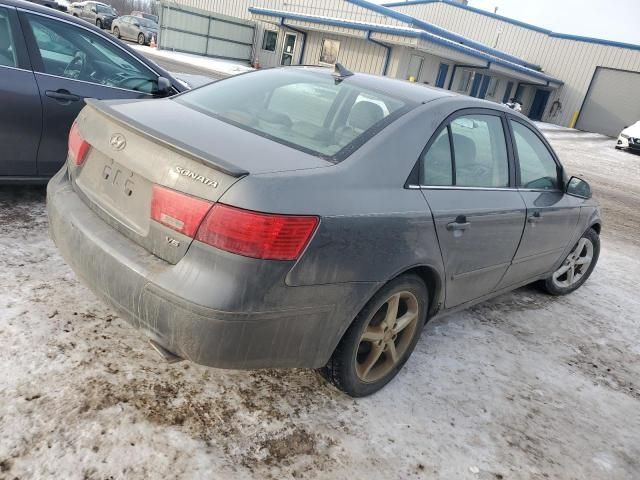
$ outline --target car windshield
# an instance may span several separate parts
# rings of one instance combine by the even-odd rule
[[[176,97],[175,101],[213,117],[270,139],[333,161],[341,161],[378,131],[415,105],[407,100],[363,88],[348,79],[338,83],[330,74],[302,68],[287,69],[268,69],[225,79]]]
[[[104,5],[99,5],[98,3],[97,8],[97,12],[100,13],[115,14],[114,9],[113,11],[112,7]]]
[[[151,28],[156,28],[157,30],[157,24],[154,22],[145,18],[141,17],[135,17],[133,21],[137,23],[142,27]]]

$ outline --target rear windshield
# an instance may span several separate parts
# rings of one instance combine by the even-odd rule
[[[175,101],[211,116],[273,140],[333,161],[341,161],[379,130],[414,106],[408,101],[354,85],[349,79],[336,83],[331,74],[297,68],[293,69],[269,69],[229,78],[175,97]]]

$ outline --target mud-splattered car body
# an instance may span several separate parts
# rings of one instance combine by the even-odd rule
[[[599,213],[594,201],[565,193],[567,175],[541,134],[522,116],[496,104],[391,79],[358,74],[336,79],[325,69],[295,68],[256,72],[227,79],[183,95],[153,102],[119,101],[90,101],[76,121],[69,160],[47,187],[51,234],[62,254],[80,278],[127,319],[169,352],[197,363],[224,368],[323,367],[356,315],[383,284],[410,271],[422,278],[429,291],[429,317],[468,306],[505,291],[549,276],[561,263],[587,228],[600,229]],[[500,187],[425,185],[422,172],[425,155],[459,115],[472,118],[469,128],[487,115],[501,125],[508,171]],[[336,104],[332,122],[312,126],[281,116],[281,111],[257,112],[253,118],[238,111],[213,113],[191,100],[223,85],[244,89],[248,82],[277,82],[292,74],[295,82],[319,82],[321,88],[353,89]],[[210,219],[230,214],[233,222],[258,221],[313,219],[294,256],[276,258],[221,240],[219,229],[204,235]],[[558,165],[553,187],[520,186],[511,121],[536,135]],[[200,214],[191,229],[183,229],[190,220],[172,212],[183,201]],[[337,135],[351,135],[340,145]],[[233,234],[240,243],[244,230]]]

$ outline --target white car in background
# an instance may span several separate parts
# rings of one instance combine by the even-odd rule
[[[633,151],[640,152],[640,121],[638,121],[630,126],[623,129],[618,138],[617,143],[615,149],[628,149]]]

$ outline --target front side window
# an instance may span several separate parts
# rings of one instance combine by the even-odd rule
[[[16,49],[13,40],[8,15],[5,9],[0,8],[0,66],[17,67]]]
[[[262,49],[267,51],[274,52],[276,49],[277,40],[278,32],[270,30],[265,30],[264,34],[263,39]]]
[[[458,117],[442,130],[422,158],[422,172],[421,184],[428,186],[450,186],[496,188],[507,187],[509,183],[509,173],[507,149],[501,118],[497,116],[477,114]],[[449,146],[453,145],[453,152]]]
[[[303,69],[287,70],[263,70],[226,79],[178,96],[174,100],[210,116],[286,145],[339,162],[355,149],[347,147],[357,141],[363,143],[376,128],[381,128],[415,105],[405,100],[360,87],[351,81],[335,82],[332,75]]]
[[[106,86],[138,91],[151,94],[157,91],[157,76],[132,57],[97,35],[74,25],[34,15],[27,15],[28,21],[35,38],[42,60],[42,69],[44,73],[76,80],[80,80]]]
[[[511,122],[519,164],[520,174],[520,181],[519,186],[525,188],[549,190],[554,190],[559,188],[558,175],[558,167],[552,155],[544,144],[532,130],[518,122],[511,120]]]
[[[340,46],[340,42],[336,40],[324,39],[323,41],[321,53],[320,57],[319,62],[323,64],[335,65],[337,63]]]

